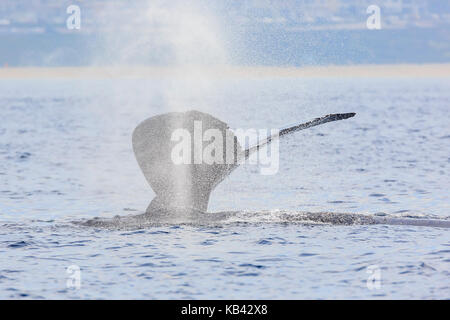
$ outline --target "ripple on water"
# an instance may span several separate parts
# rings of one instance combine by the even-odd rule
[[[24,241],[17,241],[19,242],[15,242],[8,245],[9,248],[20,248],[25,247],[31,245],[31,243]]]

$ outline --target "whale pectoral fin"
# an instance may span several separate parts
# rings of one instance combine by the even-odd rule
[[[319,125],[330,122],[335,121],[347,119],[355,116],[356,113],[352,113],[330,114],[322,117],[316,118],[308,122],[294,125],[284,128],[279,130],[279,133],[274,136],[271,136],[257,144],[256,146],[253,146],[245,150],[243,150],[239,157],[240,160],[244,159],[248,159],[252,153],[256,151],[260,148],[270,143],[273,139],[277,139],[282,136]]]

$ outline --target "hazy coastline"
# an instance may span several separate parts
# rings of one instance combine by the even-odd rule
[[[35,79],[48,78],[52,79],[63,78],[113,78],[182,77],[200,75],[216,78],[223,78],[246,77],[250,78],[279,77],[303,77],[307,78],[314,77],[358,77],[365,78],[388,77],[418,78],[445,77],[450,77],[450,63],[442,64],[404,64],[382,65],[340,65],[297,67],[239,66],[227,66],[213,67],[203,66],[163,67],[159,66],[95,67],[6,67],[0,68],[0,79]]]

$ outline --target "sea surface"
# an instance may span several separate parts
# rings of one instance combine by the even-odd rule
[[[343,225],[287,218],[306,212],[329,212],[391,217],[448,220],[450,215],[450,78],[292,78],[286,77],[213,79],[195,74],[183,79],[122,79],[103,77],[87,80],[78,79],[0,80],[0,298],[5,299],[331,299],[450,299],[450,228],[352,223]],[[322,125],[283,138],[280,142],[279,169],[274,175],[261,175],[258,166],[248,164],[240,167],[213,191],[209,206],[209,212],[234,212],[231,218],[213,225],[177,223],[142,227],[126,226],[115,228],[89,227],[74,223],[97,217],[131,216],[144,212],[154,195],[137,165],[131,146],[131,132],[143,119],[166,112],[192,110],[207,112],[228,123],[231,128],[272,129],[332,113],[357,112],[354,118]]]

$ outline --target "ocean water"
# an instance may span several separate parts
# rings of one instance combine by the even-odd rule
[[[210,78],[186,79],[94,79],[0,80],[0,298],[55,298],[246,299],[385,298],[450,299],[450,232],[448,228],[401,225],[351,223],[343,225],[298,219],[285,219],[306,212],[327,212],[410,219],[449,219],[450,113],[450,78],[423,79],[389,78],[352,79],[328,78]],[[154,195],[135,161],[131,145],[131,133],[140,121],[157,114],[192,109],[207,112],[228,123],[231,128],[277,128],[331,113],[356,112],[355,118],[327,124],[296,133],[280,141],[279,171],[273,175],[261,175],[257,166],[243,165],[217,187],[210,200],[209,212],[231,212],[230,218],[213,225],[181,223],[113,228],[89,227],[73,223],[96,217],[130,216],[144,212]],[[70,280],[79,275],[80,287]]]

